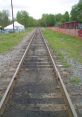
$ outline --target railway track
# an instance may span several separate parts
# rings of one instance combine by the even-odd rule
[[[12,79],[2,99],[0,103],[0,113],[1,117],[77,117],[77,114],[70,99],[62,80],[60,75],[55,64],[48,47],[44,39],[40,30],[41,29],[36,29],[32,37],[24,54],[20,62]]]

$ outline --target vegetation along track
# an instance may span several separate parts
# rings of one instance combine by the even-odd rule
[[[9,85],[0,103],[0,111],[1,117],[77,117],[76,111],[75,110],[70,99],[62,80],[60,75],[57,69],[50,52],[48,47],[44,39],[40,30],[40,29],[37,28],[34,33],[30,42],[23,56]]]

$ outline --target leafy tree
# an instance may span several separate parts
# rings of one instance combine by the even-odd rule
[[[55,18],[54,15],[50,14],[43,14],[41,20],[39,20],[42,26],[54,26],[55,22]]]
[[[37,22],[34,18],[29,16],[28,21],[28,25],[29,27],[34,26],[32,27],[37,26],[38,23]]]
[[[71,13],[71,20],[73,21],[77,21],[78,19],[78,6],[76,5],[75,4],[72,8],[70,15]]]
[[[56,14],[55,17],[55,24],[58,25],[61,23],[62,19],[62,14],[60,13],[58,14]]]
[[[55,24],[55,19],[54,15],[51,14],[47,16],[47,22],[48,26],[54,26]]]
[[[23,11],[18,11],[17,13],[16,20],[20,23],[24,25],[25,27],[36,26],[37,26],[37,23],[35,19],[32,18],[34,17],[30,17],[28,13],[29,12]]]
[[[78,21],[82,22],[82,2],[78,4],[78,10],[77,8],[78,13],[78,17],[77,15]]]
[[[64,15],[62,15],[61,23],[62,22],[68,22],[70,18],[69,15],[70,14],[66,11]]]
[[[82,2],[82,0],[79,0],[80,5]]]
[[[8,25],[10,22],[9,18],[9,14],[8,11],[4,10],[2,11],[0,11],[0,26],[4,27]]]
[[[78,21],[82,22],[82,1],[80,0],[79,3],[73,6],[71,12],[71,20],[74,21]]]
[[[20,23],[24,25],[26,27],[28,27],[28,24],[29,20],[28,22],[29,17],[28,13],[25,11],[18,11],[17,13],[16,20]]]

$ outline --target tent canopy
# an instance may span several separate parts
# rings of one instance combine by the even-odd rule
[[[14,29],[16,30],[20,30],[18,31],[23,30],[25,29],[25,27],[16,21],[14,23]],[[8,30],[13,30],[13,24],[7,26],[3,29]]]

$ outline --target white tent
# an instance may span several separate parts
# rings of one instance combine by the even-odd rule
[[[25,27],[16,21],[14,23],[14,28],[15,32],[18,32],[26,30],[25,29]],[[9,25],[8,26],[4,28],[7,32],[12,32],[13,30],[13,24]]]

